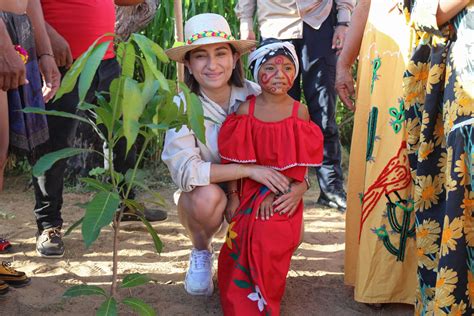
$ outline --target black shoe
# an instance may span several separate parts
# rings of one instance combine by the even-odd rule
[[[151,209],[145,208],[143,213],[146,220],[150,222],[163,221],[167,219],[167,212],[163,210],[159,209]],[[125,210],[122,216],[122,222],[125,221],[141,221],[139,216],[135,213],[138,212],[142,212],[138,210],[125,209]]]
[[[321,192],[321,193],[317,202],[317,204],[337,209],[342,212],[346,212],[347,202],[346,193],[345,191],[341,189],[342,190],[336,190],[333,192],[327,193]]]
[[[1,279],[0,281],[0,295],[3,295],[7,293],[9,289],[9,285],[3,281]]]
[[[61,231],[59,227],[55,227],[57,228],[53,228],[45,229],[41,234],[37,232],[36,248],[37,252],[41,257],[50,258],[61,258],[64,254],[64,244],[63,244]]]

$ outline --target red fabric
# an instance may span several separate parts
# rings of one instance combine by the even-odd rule
[[[219,151],[223,163],[256,163],[263,166],[272,167],[301,182],[305,174],[291,169],[295,165],[304,166],[320,166],[323,156],[323,136],[319,127],[311,121],[305,121],[297,117],[299,103],[295,102],[294,108],[292,116],[278,122],[264,122],[254,117],[253,112],[255,101],[255,97],[250,100],[249,115],[230,114],[220,130],[218,141]]]
[[[114,33],[115,15],[115,8],[113,0],[92,0],[88,1],[80,0],[41,0],[42,7],[45,19],[58,33],[62,35],[69,44],[72,52],[73,59],[77,59],[81,54],[85,52],[96,39],[106,33]],[[103,59],[108,59],[114,57],[113,45],[110,45]],[[109,37],[101,40],[102,42],[112,39]]]
[[[292,217],[276,214],[266,221],[255,218],[255,214],[263,200],[271,193],[266,187],[249,179],[243,179],[240,205],[233,217],[228,230],[226,241],[221,249],[218,264],[218,282],[222,307],[225,315],[280,315],[280,304],[284,291],[292,254],[298,245],[302,223],[303,201],[300,202],[295,213]],[[307,165],[319,165],[322,161],[323,140],[321,131],[314,123],[303,121],[296,116],[298,104],[295,104],[292,117],[273,123],[262,122],[253,116],[254,99],[252,99],[248,115],[232,115],[224,122],[219,135],[219,150],[224,163],[239,161],[271,166],[281,169],[283,173],[298,181],[303,181]]]

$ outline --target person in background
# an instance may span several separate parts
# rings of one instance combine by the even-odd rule
[[[348,179],[348,201],[346,217],[345,282],[354,286],[354,299],[359,302],[367,303],[372,307],[379,308],[385,303],[397,303],[414,304],[415,297],[417,260],[414,225],[415,219],[413,197],[413,188],[407,155],[407,127],[404,120],[404,107],[402,82],[410,51],[410,32],[399,1],[380,1],[360,0],[356,6],[343,50],[338,58],[336,76],[336,89],[342,102],[350,109],[355,111]],[[358,56],[357,86],[353,84],[352,67]],[[356,94],[355,103],[351,100]]]
[[[338,129],[336,122],[336,93],[334,88],[335,78],[336,55],[343,48],[346,33],[351,21],[351,13],[355,4],[356,0],[324,0],[320,1],[298,0],[268,1],[254,0],[239,0],[235,10],[240,22],[240,34],[242,39],[256,39],[253,27],[254,12],[257,14],[258,28],[262,39],[273,38],[289,41],[295,46],[300,62],[299,75],[288,95],[300,101],[302,89],[312,121],[316,123],[322,129],[324,137],[324,158],[322,166],[317,169],[317,173],[320,190],[320,196],[316,203],[346,211],[346,195],[343,184],[343,174],[341,166],[341,148]]]
[[[408,157],[415,186],[414,205],[416,217],[416,233],[418,268],[418,286],[415,315],[474,315],[474,111],[474,55],[472,50],[474,46],[474,1],[428,0],[408,1],[404,3],[413,33],[413,52],[407,66],[404,79],[405,113],[408,136]]]
[[[33,107],[43,109],[46,102],[52,98],[59,87],[60,75],[54,60],[51,56],[51,45],[47,35],[39,0],[25,0],[23,1],[0,1],[0,192],[3,188],[3,171],[7,157],[9,146],[18,153],[26,155],[30,163],[40,156],[49,137],[45,116],[24,113],[20,111],[26,107]],[[0,294],[5,294],[10,286],[21,287],[29,284],[30,280],[24,272],[18,271],[11,267],[10,263],[3,261],[0,266]],[[7,240],[0,238],[0,252],[12,250],[11,244]]]
[[[40,0],[46,22],[46,28],[53,47],[52,55],[63,76],[76,59],[92,45],[94,41],[106,33],[113,33],[115,22],[115,8],[113,0],[81,1],[66,0],[62,1],[48,0]],[[62,240],[61,230],[63,223],[61,212],[63,202],[63,191],[64,173],[66,166],[66,159],[56,163],[40,178],[33,177],[36,203],[34,210],[38,228],[36,247],[37,252],[41,257],[52,258],[62,257],[64,253],[64,244]],[[95,92],[108,91],[111,81],[119,76],[120,69],[115,57],[113,45],[111,44],[99,66],[86,97],[85,101],[89,103],[96,103]],[[76,130],[78,122],[72,119],[54,116],[47,116],[50,137],[49,144],[50,151],[56,151],[66,147],[71,147]],[[135,164],[135,151],[133,147],[126,156],[126,142],[122,138],[116,146],[114,161],[116,171],[124,173]],[[51,101],[46,104],[47,110],[57,110],[75,113],[79,100],[77,83],[73,90],[55,101]],[[144,215],[150,221],[164,220],[167,216],[166,212],[159,210],[145,209]],[[138,216],[131,210],[127,210],[121,220],[139,220]],[[131,1],[117,0],[117,4],[127,4]],[[104,37],[98,43],[111,39]],[[133,191],[128,197],[133,198]]]

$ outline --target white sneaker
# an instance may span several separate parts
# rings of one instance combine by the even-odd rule
[[[213,264],[214,254],[207,250],[198,250],[193,248],[190,255],[190,259],[189,268],[186,274],[184,285],[185,289],[189,294],[194,295],[203,295],[208,296],[212,295],[214,288],[213,279]]]

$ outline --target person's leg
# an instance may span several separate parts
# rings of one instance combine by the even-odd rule
[[[304,24],[304,43],[302,51],[302,65],[303,89],[311,118],[322,130],[324,137],[324,148],[323,163],[321,167],[317,169],[318,180],[321,192],[321,197],[319,201],[323,200],[327,201],[326,205],[339,208],[341,210],[345,209],[345,193],[343,189],[343,174],[341,164],[341,144],[340,144],[338,127],[336,123],[336,107],[335,76],[336,57],[335,53],[331,48],[331,44],[333,33],[332,15],[323,24],[319,30],[315,30],[306,24]]]
[[[178,213],[180,221],[185,228],[190,238],[194,248],[191,253],[190,258],[190,264],[186,275],[185,284],[185,288],[187,292],[193,295],[211,295],[213,291],[212,273],[213,257],[213,253],[211,244],[213,236],[217,233],[223,221],[225,208],[227,199],[224,192],[218,185],[210,184],[209,186],[197,187],[192,192],[182,192],[178,202]]]
[[[114,148],[114,157],[113,161],[115,170],[125,175],[127,171],[135,167],[137,153],[135,144],[133,144],[127,154],[127,143],[125,138],[121,138],[116,144]],[[116,59],[107,59],[109,60],[102,61],[98,69],[97,74],[98,79],[96,91],[109,91],[111,82],[120,75],[120,67]],[[168,217],[165,210],[145,208],[143,214],[146,219],[151,222],[164,220]],[[139,217],[133,212],[126,211],[122,218],[122,221],[140,221]],[[95,104],[96,98],[94,94],[90,94],[87,98],[87,102]],[[135,199],[135,193],[133,189],[131,189],[127,199]],[[108,132],[107,131],[104,125],[100,123],[99,128],[104,134]]]
[[[4,169],[7,161],[9,140],[9,127],[8,112],[8,108],[7,95],[5,91],[0,90],[0,193],[3,189],[4,178],[3,180],[4,173]]]

